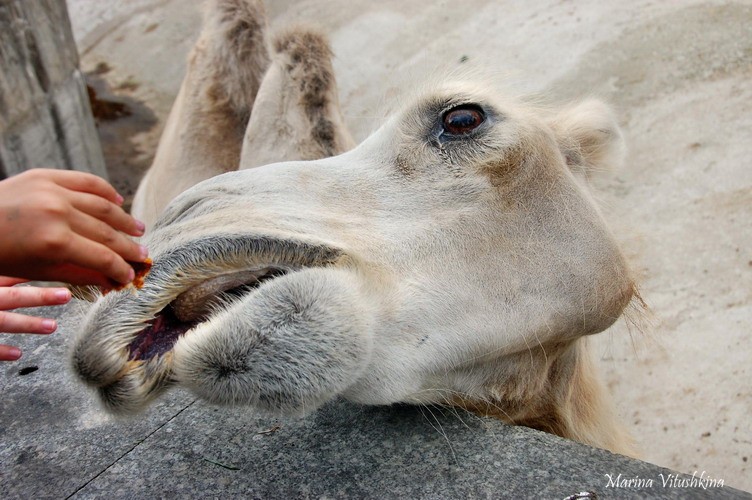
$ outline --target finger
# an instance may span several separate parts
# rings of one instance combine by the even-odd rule
[[[112,288],[113,284],[112,280],[100,272],[95,271],[71,264],[57,264],[46,268],[42,270],[48,280],[51,275],[55,280],[75,285],[92,285],[107,288]]]
[[[119,206],[104,198],[87,193],[75,193],[71,200],[71,202],[76,209],[105,223],[117,230],[133,236],[142,236],[144,233],[145,225],[128,214]]]
[[[7,333],[19,333],[48,334],[54,332],[57,327],[57,322],[51,319],[41,318],[14,313],[0,311],[0,332]]]
[[[9,287],[18,284],[28,282],[28,280],[26,279],[3,276],[0,276],[0,287]]]
[[[70,225],[74,232],[83,237],[101,244],[107,247],[118,254],[127,261],[140,262],[144,261],[148,256],[147,248],[134,242],[124,234],[114,229],[104,222],[88,215],[82,212],[75,212],[70,221]]]
[[[71,297],[70,291],[64,288],[45,288],[26,286],[19,287],[6,287],[0,288],[0,310],[5,310],[26,307],[32,307],[64,304],[70,301]]]
[[[74,191],[88,193],[102,197],[118,205],[122,205],[123,199],[109,183],[100,177],[93,174],[78,171],[60,170],[51,169],[47,172],[49,178],[55,181],[59,185]]]
[[[135,273],[132,267],[118,254],[106,246],[76,234],[71,239],[61,260],[63,260],[75,266],[98,272],[106,276],[119,283],[129,283],[134,279]]]
[[[22,354],[21,350],[16,347],[12,346],[4,345],[0,345],[0,361],[14,361],[20,358]]]

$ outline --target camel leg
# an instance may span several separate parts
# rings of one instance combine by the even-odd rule
[[[212,0],[207,3],[202,32],[189,57],[187,72],[168,119],[151,168],[143,179],[135,196],[132,212],[150,228],[168,202],[183,191],[203,180],[238,168],[243,137],[263,75],[270,63],[265,39],[266,21],[263,2],[258,0]]]
[[[337,155],[354,147],[354,142],[346,128],[339,108],[338,93],[331,60],[332,55],[328,42],[324,36],[310,29],[298,27],[284,32],[275,37],[271,64],[261,84],[243,142],[240,164],[241,170],[271,163],[294,160],[311,160]]]

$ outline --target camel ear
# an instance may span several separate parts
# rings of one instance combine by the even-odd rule
[[[556,135],[558,143],[566,161],[571,170],[589,177],[598,172],[618,168],[622,164],[626,150],[622,134],[611,109],[600,100],[590,99],[574,105],[566,107],[556,114],[550,123]]]

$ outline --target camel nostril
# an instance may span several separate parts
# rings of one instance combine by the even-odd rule
[[[485,115],[480,107],[476,105],[463,105],[449,110],[444,114],[442,119],[444,132],[450,135],[466,135],[474,130],[485,121]]]

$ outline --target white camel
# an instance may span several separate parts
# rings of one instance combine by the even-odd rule
[[[140,188],[134,207],[152,225],[147,242],[155,262],[142,290],[111,293],[99,299],[86,318],[71,350],[74,369],[114,413],[139,411],[172,384],[182,385],[213,404],[241,404],[281,413],[306,413],[338,395],[363,404],[415,403],[452,405],[623,453],[631,453],[631,441],[618,422],[589,358],[585,337],[612,326],[636,294],[627,264],[587,190],[587,172],[619,159],[622,137],[607,107],[592,100],[552,113],[504,97],[484,84],[469,79],[439,83],[426,89],[354,150],[340,115],[328,46],[322,36],[300,27],[277,36],[268,55],[262,4],[249,0],[216,0],[211,3],[202,35],[192,54],[187,75],[163,135],[155,162]]]

